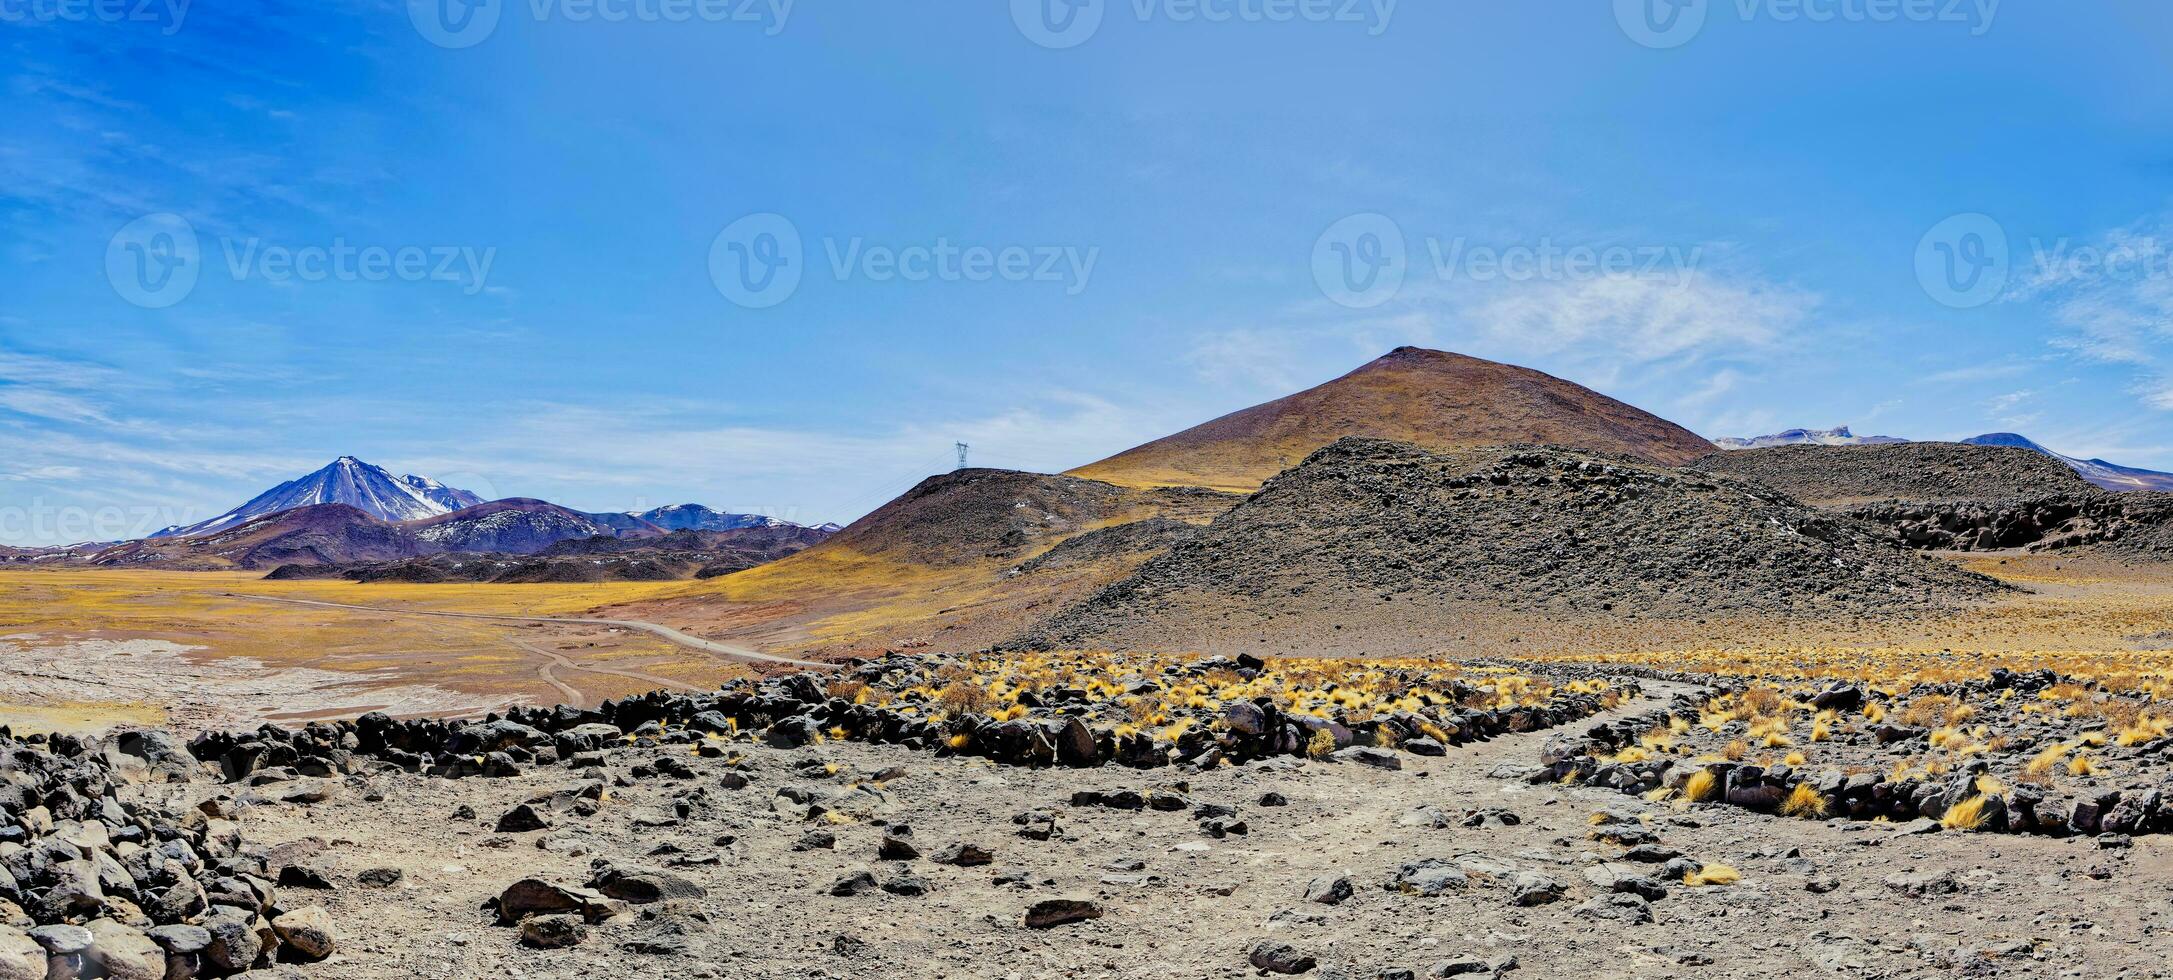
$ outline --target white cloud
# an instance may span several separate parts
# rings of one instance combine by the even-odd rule
[[[1522,284],[1469,305],[1462,311],[1498,345],[1534,353],[1576,351],[1590,357],[1644,363],[1669,359],[1752,353],[1768,348],[1801,326],[1817,303],[1815,295],[1751,279],[1728,279],[1693,271],[1679,282],[1648,278],[1618,277]]]
[[[2173,339],[2173,230],[2161,219],[2103,233],[2093,240],[2077,243],[2064,239],[2033,243],[2031,264],[2005,298],[2009,302],[2044,302],[2066,333],[2051,340],[2053,346],[2091,361],[2130,366],[2146,373],[2136,390],[2144,406],[2173,411],[2173,400],[2155,377],[2167,373],[2165,345]]]

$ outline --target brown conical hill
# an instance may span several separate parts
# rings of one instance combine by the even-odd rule
[[[1536,443],[1631,455],[1665,465],[1680,465],[1715,451],[1710,443],[1678,425],[1584,387],[1535,370],[1442,351],[1403,346],[1331,382],[1222,417],[1068,472],[1074,476],[1134,487],[1193,486],[1247,492],[1335,440],[1352,436],[1387,439],[1433,449]]]

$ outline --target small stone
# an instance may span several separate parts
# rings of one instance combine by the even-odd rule
[[[1350,878],[1338,876],[1316,878],[1309,884],[1304,896],[1307,901],[1328,905],[1336,905],[1354,896],[1354,888]]]
[[[404,876],[402,869],[390,867],[377,867],[363,870],[356,875],[357,885],[368,888],[387,888],[401,881]]]
[[[1023,923],[1027,928],[1046,929],[1065,924],[1100,918],[1103,914],[1101,906],[1090,900],[1075,898],[1053,898],[1040,901],[1028,907],[1024,914]]]
[[[1549,904],[1561,899],[1565,893],[1565,886],[1559,881],[1548,875],[1529,871],[1516,873],[1512,881],[1512,901],[1515,905],[1527,907]]]
[[[913,897],[926,894],[930,889],[926,880],[912,874],[903,874],[881,884],[882,890],[890,894],[907,897]]]
[[[329,957],[336,947],[336,933],[331,914],[321,906],[312,905],[283,913],[271,921],[278,939],[305,961],[315,961]]]
[[[850,897],[864,894],[876,888],[878,884],[872,873],[862,870],[842,876],[834,881],[828,889],[828,894],[840,897]]]
[[[1636,895],[1624,893],[1611,893],[1603,896],[1597,896],[1575,907],[1572,911],[1578,916],[1592,919],[1617,921],[1633,925],[1650,923],[1655,920],[1648,901]]]
[[[920,852],[909,838],[896,834],[885,834],[881,840],[878,850],[878,859],[888,861],[909,861],[920,858]]]
[[[972,843],[958,842],[939,850],[930,860],[938,864],[966,867],[983,866],[993,862],[993,853]]]
[[[495,830],[501,833],[521,833],[549,829],[551,825],[541,812],[529,804],[523,803],[508,810],[496,821]]]
[[[1311,971],[1318,965],[1315,957],[1302,952],[1290,944],[1262,941],[1253,947],[1248,959],[1253,967],[1271,973],[1293,975]]]
[[[569,947],[583,942],[587,937],[587,928],[578,916],[564,914],[551,914],[531,917],[523,921],[520,930],[520,939],[525,944],[537,948],[552,949]]]
[[[335,886],[326,874],[319,869],[305,865],[287,865],[280,870],[277,880],[278,886],[320,890],[333,890]]]

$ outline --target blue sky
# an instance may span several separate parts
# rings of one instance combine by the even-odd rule
[[[2173,470],[2173,125],[2173,12],[2157,1],[1706,0],[1657,34],[1636,0],[1494,3],[1104,0],[1056,32],[1034,4],[775,0],[505,0],[470,11],[355,0],[314,4],[0,2],[0,543],[54,543],[207,516],[343,453],[477,489],[601,511],[689,500],[810,520],[849,520],[945,465],[960,439],[983,464],[1057,470],[1339,374],[1403,342],[1511,360],[1577,380],[1717,437],[1812,424],[1931,439],[2014,428],[2066,452]],[[1346,257],[1391,275],[1334,284]]]

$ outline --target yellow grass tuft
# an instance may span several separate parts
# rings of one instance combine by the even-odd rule
[[[1824,797],[1808,784],[1798,783],[1782,805],[1781,812],[1786,816],[1808,819],[1823,819],[1827,814],[1828,804]]]
[[[1724,864],[1708,864],[1698,870],[1687,873],[1682,881],[1689,887],[1723,886],[1736,884],[1743,878],[1739,870]]]
[[[1981,827],[1988,820],[1987,799],[1984,795],[1973,795],[1948,808],[1941,820],[1941,826],[1949,830],[1972,831]]]
[[[1706,802],[1716,798],[1721,789],[1720,780],[1709,770],[1702,769],[1690,776],[1683,789],[1685,798],[1693,802]]]

